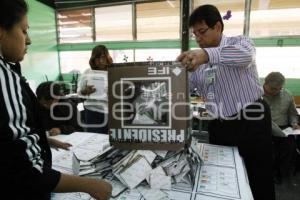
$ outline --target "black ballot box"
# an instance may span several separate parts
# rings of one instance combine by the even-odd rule
[[[118,148],[129,149],[176,150],[180,149],[190,142],[190,123],[191,119],[188,89],[187,70],[177,62],[141,62],[139,63],[129,63],[115,64],[109,67],[108,72],[108,80],[109,128],[110,140],[111,144]]]

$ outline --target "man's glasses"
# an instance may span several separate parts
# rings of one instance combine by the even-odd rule
[[[195,29],[192,33],[192,36],[195,37],[203,36],[210,28],[211,27],[209,27],[205,29],[200,31],[200,30],[195,31]]]

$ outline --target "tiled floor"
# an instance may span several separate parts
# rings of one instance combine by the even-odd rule
[[[299,172],[294,176],[292,176],[290,180],[283,180],[281,185],[275,185],[276,199],[277,200],[300,200],[300,172]]]

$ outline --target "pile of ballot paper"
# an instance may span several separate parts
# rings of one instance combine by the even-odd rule
[[[113,166],[113,175],[121,182],[129,188],[132,189],[136,187],[144,181],[148,183],[152,189],[171,189],[171,184],[175,182],[185,182],[191,185],[191,181],[189,175],[191,168],[186,155],[184,151],[176,152],[159,151],[139,150],[134,150],[127,154],[126,156]]]
[[[53,167],[58,170],[67,173],[91,177],[98,179],[104,179],[112,185],[113,189],[111,197],[112,200],[165,200],[170,199],[174,200],[193,199],[208,199],[231,199],[250,200],[252,196],[245,172],[243,164],[238,152],[237,148],[204,144],[193,140],[190,146],[179,151],[141,150],[124,150],[115,148],[108,145],[108,135],[84,133],[74,133],[66,137],[60,139],[73,145],[70,151],[52,149],[53,157]],[[89,200],[94,199],[87,194],[83,193],[55,193],[52,198],[54,200]]]

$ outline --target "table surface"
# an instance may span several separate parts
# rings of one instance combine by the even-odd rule
[[[253,200],[252,194],[250,188],[242,159],[240,156],[236,147],[230,147],[213,145],[201,143],[195,143],[203,160],[202,164],[196,165],[195,176],[195,181],[192,188],[188,188],[180,183],[172,185],[171,190],[160,190],[168,194],[168,198],[172,200],[219,200],[223,199],[242,200]],[[62,135],[56,136],[54,138],[74,144],[70,151],[52,149],[53,155],[53,167],[58,170],[55,166],[62,165],[62,160],[66,161],[74,154],[72,153],[81,148],[85,149],[87,152],[81,155],[88,155],[92,152],[95,152],[95,148],[100,148],[99,152],[101,152],[103,146],[95,144],[100,141],[107,142],[108,140],[108,135],[82,132],[76,132],[69,135]],[[52,200],[84,200],[93,199],[88,194],[82,193],[53,193]],[[146,200],[141,194],[141,190],[139,186],[137,189],[127,190],[115,198],[110,198],[117,200]],[[66,173],[72,174],[72,159],[69,159],[67,165],[61,168],[65,174]]]

